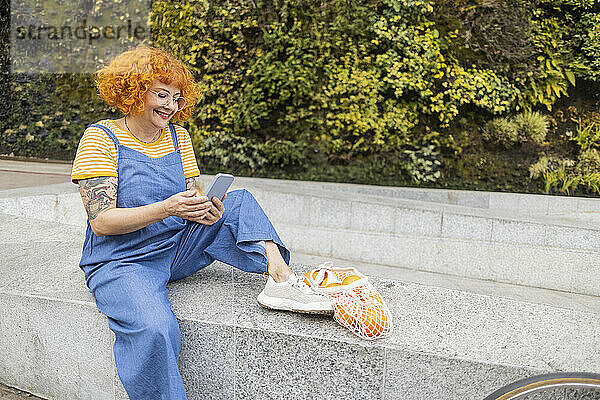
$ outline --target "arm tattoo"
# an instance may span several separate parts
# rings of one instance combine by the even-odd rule
[[[187,190],[191,190],[196,189],[195,180],[195,178],[191,177],[185,179],[186,184],[186,188]]]
[[[186,181],[186,189],[189,190],[200,190],[201,193],[202,191],[202,190],[200,186],[196,180],[197,177],[189,177],[191,178],[186,178],[185,183]]]
[[[79,180],[79,190],[87,213],[90,221],[95,219],[99,213],[109,208],[116,206],[118,179],[117,177],[99,177],[93,178]]]

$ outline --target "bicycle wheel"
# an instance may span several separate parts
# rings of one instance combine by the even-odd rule
[[[483,400],[513,400],[522,398],[527,395],[537,392],[562,388],[582,388],[600,392],[600,374],[574,372],[576,373],[552,373],[529,377],[515,382],[505,386],[497,390]]]

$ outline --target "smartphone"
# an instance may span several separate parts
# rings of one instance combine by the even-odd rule
[[[207,190],[205,194],[210,201],[214,197],[218,197],[221,201],[235,178],[230,174],[218,173],[214,178]]]

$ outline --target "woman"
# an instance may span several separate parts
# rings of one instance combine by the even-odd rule
[[[103,120],[87,128],[80,142],[73,167],[72,180],[77,183],[89,219],[80,264],[88,286],[100,311],[108,317],[110,329],[115,333],[114,353],[118,374],[131,399],[187,399],[177,364],[180,347],[180,330],[167,295],[166,283],[187,277],[217,259],[250,273],[268,273],[269,278],[257,301],[264,307],[305,312],[332,313],[332,302],[310,290],[288,267],[290,255],[263,211],[250,193],[244,190],[232,191],[222,200],[198,195],[195,180],[199,173],[189,135],[185,129],[170,122],[186,119],[191,115],[196,98],[195,84],[189,71],[168,53],[149,47],[142,46],[120,55],[95,75],[99,94],[109,105],[119,107],[125,117],[115,120]]]

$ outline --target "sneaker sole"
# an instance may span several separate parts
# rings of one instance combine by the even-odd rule
[[[288,302],[284,304],[276,304],[278,305],[271,304],[267,304],[272,298],[267,296],[263,296],[259,295],[257,302],[259,305],[267,309],[275,310],[288,311],[300,313],[314,314],[325,315],[333,315],[334,312],[333,309],[323,310],[324,309],[310,310],[300,308],[293,302]]]

